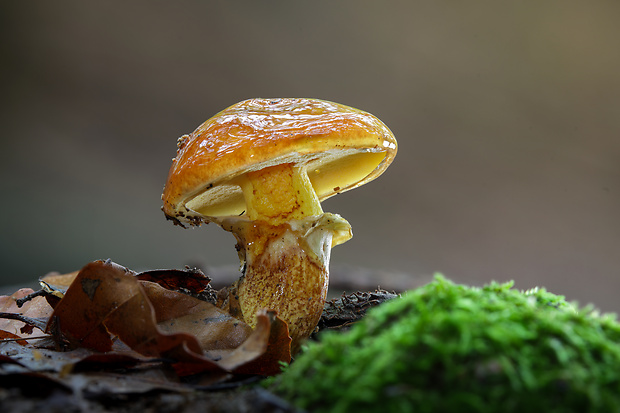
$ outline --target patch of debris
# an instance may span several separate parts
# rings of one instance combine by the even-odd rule
[[[379,288],[373,292],[356,292],[348,295],[343,293],[341,297],[327,301],[318,325],[318,330],[333,329],[345,329],[362,318],[369,309],[381,304],[386,301],[399,297],[396,292],[390,292]]]
[[[252,413],[256,412],[277,413],[303,413],[278,396],[258,387],[233,390],[202,392],[198,391],[181,393],[169,392],[151,392],[143,394],[127,393],[112,393],[97,396],[85,395],[77,397],[69,392],[59,390],[43,397],[27,395],[14,388],[0,388],[0,402],[4,412],[37,413],[45,412],[54,413],[80,413],[84,412],[97,413],[131,413],[154,412],[187,413]]]

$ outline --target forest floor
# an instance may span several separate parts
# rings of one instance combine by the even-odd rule
[[[241,412],[245,413],[262,412],[301,412],[292,405],[259,385],[262,378],[258,377],[236,378],[234,382],[222,383],[212,386],[189,386],[176,389],[148,389],[144,391],[126,390],[120,386],[76,391],[71,387],[41,379],[35,375],[30,376],[26,374],[12,375],[0,375],[0,405],[3,413],[16,412],[30,413],[57,412],[69,413],[76,412],[102,413],[115,412],[127,413],[140,412],[164,412],[183,413],[206,412]],[[404,285],[401,279],[388,278],[381,287],[389,288],[391,283],[394,288],[390,291],[370,286],[373,279],[369,274],[356,274],[349,273],[332,286],[330,298],[327,302],[316,333],[311,339],[315,339],[322,332],[328,330],[346,330],[353,324],[362,319],[367,310],[387,300],[398,296],[397,292],[412,286],[416,281],[409,285]],[[423,280],[416,280],[421,285]],[[353,293],[346,292],[359,290]]]

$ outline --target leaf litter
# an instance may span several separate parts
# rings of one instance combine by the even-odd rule
[[[91,262],[78,272],[63,275],[51,274],[41,279],[42,292],[24,288],[9,296],[0,296],[0,385],[18,386],[22,382],[37,382],[45,384],[44,388],[84,395],[115,393],[142,393],[154,390],[169,390],[180,392],[234,385],[250,380],[280,373],[281,365],[291,362],[289,328],[272,310],[261,310],[257,315],[257,326],[253,329],[216,305],[216,291],[210,287],[208,277],[196,270],[157,270],[137,273],[108,260]]]
[[[182,270],[153,270],[137,273],[108,260],[92,262],[79,271],[67,274],[50,273],[40,279],[42,290],[22,289],[10,296],[0,296],[0,403],[10,411],[88,411],[92,412],[162,410],[192,412],[196,411],[299,412],[296,408],[261,387],[247,386],[267,376],[280,373],[281,367],[291,361],[288,325],[272,311],[264,310],[257,314],[257,324],[254,329],[233,317],[237,304],[226,287],[215,291],[209,278],[199,270],[187,267]],[[372,293],[353,293],[327,302],[316,331],[346,329],[363,317],[368,309],[398,295],[379,289]]]

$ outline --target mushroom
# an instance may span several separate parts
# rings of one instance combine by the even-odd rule
[[[213,222],[235,235],[240,260],[243,265],[243,275],[230,289],[230,310],[237,308],[238,317],[254,327],[256,311],[265,308],[275,310],[288,324],[294,350],[315,329],[322,312],[328,289],[328,270],[331,248],[348,240],[352,236],[350,224],[337,214],[322,212],[321,201],[369,182],[384,172],[397,153],[397,143],[391,131],[374,115],[343,105],[322,100],[321,99],[249,99],[231,106],[212,117],[190,134],[179,137],[177,155],[173,161],[162,196],[164,213],[170,219],[182,226]]]

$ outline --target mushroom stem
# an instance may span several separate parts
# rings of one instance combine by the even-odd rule
[[[323,213],[319,200],[304,168],[288,163],[263,168],[263,169],[247,173],[246,178],[241,184],[247,207],[246,213],[251,220],[268,222],[272,224],[279,224],[294,219],[303,219],[309,216],[317,216]]]
[[[321,315],[328,290],[329,270],[329,262],[333,238],[344,233],[350,234],[350,225],[346,220],[335,214],[326,213],[301,220],[294,220],[278,225],[272,225],[263,221],[230,220],[231,225],[222,225],[224,229],[231,231],[236,236],[240,259],[245,263],[244,275],[234,285],[242,319],[254,328],[256,311],[266,308],[276,310],[279,316],[287,322],[292,340],[292,350],[296,352],[300,343],[310,335],[315,328]]]
[[[315,329],[322,312],[328,289],[329,260],[332,246],[348,240],[351,236],[351,227],[347,221],[335,214],[323,213],[320,203],[304,170],[288,163],[267,168],[260,171],[248,173],[241,184],[247,205],[246,217],[224,219],[219,223],[224,229],[233,233],[238,241],[237,248],[245,269],[243,277],[234,285],[242,320],[254,327],[256,311],[264,308],[273,309],[288,323],[293,351]]]

